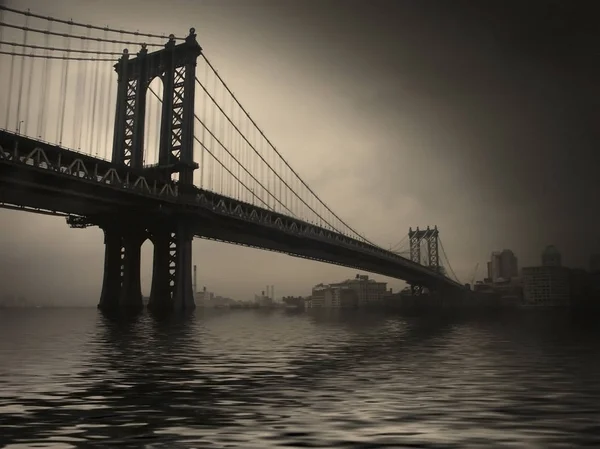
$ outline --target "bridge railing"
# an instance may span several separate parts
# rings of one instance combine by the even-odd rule
[[[24,139],[30,139],[43,144],[56,147],[62,150],[70,152],[79,154],[86,157],[92,157],[106,162],[110,162],[110,160],[99,156],[92,156],[87,152],[66,147],[62,146],[62,144],[49,141],[42,139],[44,138],[38,137],[33,138],[22,134],[15,133],[14,131],[0,127],[0,131],[5,133],[15,135],[16,137],[20,137]]]

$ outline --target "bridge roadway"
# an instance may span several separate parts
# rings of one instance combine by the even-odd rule
[[[188,192],[182,192],[177,183],[161,180],[156,171],[119,166],[108,161],[0,129],[0,202],[3,207],[19,208],[33,212],[70,215],[72,221],[83,227],[98,224],[102,219],[119,220],[134,219],[142,223],[174,215],[190,222],[197,237],[264,249],[300,257],[377,273],[434,289],[463,289],[462,285],[426,267],[383,249],[292,217],[195,187]]]

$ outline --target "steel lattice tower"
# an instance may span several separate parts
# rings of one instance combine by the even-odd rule
[[[427,246],[426,253],[426,260],[423,265],[427,266],[433,270],[439,273],[439,231],[436,225],[432,230],[429,226],[425,229],[421,231],[418,227],[413,231],[411,227],[409,230],[410,260],[421,265],[422,261],[421,258],[422,254],[421,252],[422,242],[425,241]],[[420,294],[422,291],[422,286],[412,285],[413,294]]]
[[[118,81],[112,162],[145,171],[149,175],[164,182],[170,182],[174,173],[179,175],[177,186],[179,196],[186,196],[186,186],[193,186],[193,171],[199,167],[193,160],[195,76],[196,64],[202,50],[196,39],[195,29],[191,29],[189,34],[183,43],[177,45],[172,34],[163,49],[149,53],[145,44],[133,59],[126,49],[115,67],[118,77]],[[119,305],[141,306],[140,269],[141,244],[148,238],[154,243],[153,274],[149,309],[188,309],[194,307],[191,254],[193,233],[184,217],[165,212],[144,216],[130,212],[99,218],[99,226],[104,230],[106,248],[104,282],[99,308],[112,308]],[[144,167],[146,99],[150,84],[157,77],[162,80],[163,88],[158,166]]]

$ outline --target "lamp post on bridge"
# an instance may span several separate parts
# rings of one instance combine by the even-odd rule
[[[18,122],[16,132],[19,135],[20,134],[21,126],[24,122],[24,120],[22,120]]]

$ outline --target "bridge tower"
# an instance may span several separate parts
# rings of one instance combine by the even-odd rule
[[[432,230],[429,226],[425,229],[421,230],[417,227],[414,231],[410,227],[408,232],[410,249],[410,257],[411,261],[430,267],[434,271],[438,272],[440,267],[439,264],[439,241],[438,243],[439,231],[436,225]],[[412,290],[414,295],[418,295],[422,293],[423,287],[419,285],[411,285]],[[426,242],[426,259],[423,264],[421,250],[423,241]]]
[[[149,53],[145,44],[133,59],[126,49],[115,66],[118,82],[112,153],[112,162],[145,171],[150,176],[164,181],[171,180],[174,174],[178,175],[177,188],[179,197],[189,194],[194,171],[199,166],[193,161],[195,77],[196,64],[202,50],[196,39],[193,27],[184,42],[177,45],[173,34],[162,49]],[[142,307],[140,280],[141,245],[149,237],[154,245],[153,277],[149,305],[150,309],[194,309],[191,254],[193,233],[185,218],[161,209],[142,216],[136,211],[121,211],[98,225],[104,230],[106,248],[104,282],[99,307],[108,309],[120,306]],[[144,167],[146,97],[150,84],[157,76],[162,80],[163,87],[158,166]]]

